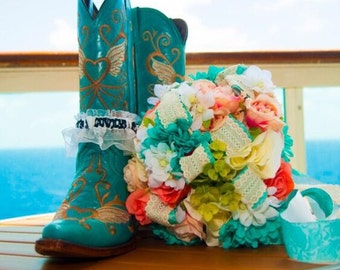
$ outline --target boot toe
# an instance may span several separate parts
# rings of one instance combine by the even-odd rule
[[[125,243],[132,239],[132,232],[129,231],[126,225],[122,226],[118,224],[111,225],[115,228],[115,232],[110,232],[105,224],[94,220],[88,222],[86,227],[80,225],[78,221],[66,220],[56,220],[46,225],[44,229],[43,228],[42,237],[44,239],[51,239],[60,240],[82,246],[94,247],[98,248],[107,247],[117,246]]]

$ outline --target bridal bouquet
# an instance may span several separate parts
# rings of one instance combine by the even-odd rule
[[[256,66],[237,65],[226,68],[210,67],[207,72],[198,73],[189,81],[167,85],[155,85],[155,96],[147,101],[153,106],[145,115],[138,129],[135,141],[136,153],[124,169],[124,175],[130,194],[126,202],[129,213],[134,215],[141,225],[151,225],[154,234],[162,238],[169,244],[178,244],[191,245],[202,241],[211,246],[221,246],[226,249],[241,246],[256,247],[260,244],[282,244],[279,216],[284,201],[294,188],[290,163],[292,140],[287,133],[287,126],[283,120],[281,107],[273,92],[275,87],[271,79],[271,73]]]

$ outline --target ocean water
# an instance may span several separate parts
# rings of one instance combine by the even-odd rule
[[[68,190],[73,178],[75,170],[75,158],[70,158],[65,156],[64,149],[35,149],[13,150],[0,150],[0,219],[8,218],[27,215],[38,214],[56,211]],[[338,141],[308,141],[306,145],[307,157],[307,167],[308,175],[322,182],[332,184],[340,184],[340,140]]]
[[[64,149],[24,149],[22,150],[0,150],[0,219],[28,215],[52,212],[56,211],[64,197],[73,179],[75,167],[75,158],[66,158]]]
[[[324,183],[331,184],[340,184],[340,140],[317,140],[313,141],[306,141],[306,153],[307,173],[314,178]]]

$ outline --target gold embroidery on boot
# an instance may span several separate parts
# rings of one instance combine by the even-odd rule
[[[127,42],[125,38],[124,41],[119,45],[113,47],[109,50],[107,54],[107,58],[109,59],[110,67],[109,72],[112,76],[116,77],[120,74],[121,70],[121,68],[124,62],[126,57],[125,53],[125,49],[127,45]]]
[[[120,208],[125,206],[124,201],[120,200],[118,195],[115,195],[113,199],[107,202],[104,201],[110,197],[112,189],[111,184],[106,180],[107,172],[102,165],[101,155],[93,155],[89,165],[81,176],[75,180],[69,193],[67,198],[62,203],[55,215],[54,220],[60,219],[77,221],[82,226],[87,229],[92,229],[88,222],[90,219],[94,219],[104,224],[109,232],[113,235],[117,232],[114,224],[129,223],[130,215],[127,211]],[[92,173],[94,172],[101,177],[94,186],[97,200],[101,206],[97,208],[81,208],[71,204],[81,193],[87,183],[86,178],[86,173]],[[71,212],[76,213],[76,216],[71,216]],[[97,158],[96,168],[94,168],[95,161]],[[105,191],[101,193],[100,186]]]
[[[162,52],[163,48],[171,46],[171,37],[166,34],[161,34],[159,35],[157,31],[145,31],[142,36],[145,42],[150,42],[152,47],[154,48],[154,52],[149,54],[146,60],[146,64],[147,70],[150,74],[158,79],[160,84],[171,84],[177,80],[175,79],[184,80],[184,77],[176,72],[173,66],[180,60],[181,53],[180,49],[175,47],[170,50],[171,54],[174,58],[172,61]],[[153,93],[153,85],[149,85],[148,89],[152,95]]]
[[[107,24],[101,25],[98,31],[100,37],[106,45],[110,47],[110,48],[105,56],[95,59],[91,59],[86,57],[83,51],[88,35],[89,27],[85,25],[82,29],[85,34],[85,40],[80,44],[79,55],[79,74],[80,78],[86,77],[90,84],[80,88],[81,96],[80,104],[87,104],[80,109],[84,111],[92,106],[95,100],[99,100],[102,105],[105,109],[118,108],[125,110],[127,110],[128,105],[126,100],[124,100],[124,94],[127,89],[126,77],[127,77],[126,71],[122,72],[122,66],[126,60],[127,40],[126,34],[124,32],[125,23],[124,16],[120,10],[113,10],[111,18],[114,24],[121,24],[120,31],[111,42],[107,36],[112,30],[111,26]],[[113,77],[117,78],[117,82],[113,84],[102,83],[109,73]],[[95,78],[90,70],[92,67],[96,70],[100,70],[100,73]],[[86,102],[83,100],[88,98],[90,99]],[[110,97],[110,101],[106,100]]]
[[[115,25],[119,25],[119,23],[121,27],[120,28],[119,34],[115,37],[113,41],[108,41],[110,40],[106,37],[106,33],[110,33],[111,31],[111,26],[107,24],[100,25],[99,32],[101,38],[106,44],[106,45],[110,47],[114,44],[117,43],[120,38],[126,39],[126,34],[125,36],[124,30],[126,19],[125,21],[126,16],[125,12],[122,12],[122,10],[113,10],[111,14],[111,17],[112,21]]]
[[[90,31],[89,27],[85,25],[85,26],[82,27],[82,33],[85,37],[81,43],[79,37],[78,35],[78,40],[79,48],[82,49],[87,42],[89,38],[90,32]],[[79,13],[78,16],[79,18]]]

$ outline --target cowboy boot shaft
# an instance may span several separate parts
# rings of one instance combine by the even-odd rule
[[[148,109],[147,98],[154,95],[154,88],[155,84],[171,84],[177,82],[183,81],[185,76],[185,46],[187,35],[187,24],[182,20],[178,19],[172,20],[159,11],[151,8],[137,8],[132,9],[133,34],[134,44],[135,77],[137,92],[137,112],[141,117]]]
[[[91,1],[78,0],[78,31],[79,53],[79,75],[80,97],[80,111],[84,112],[88,109],[123,110],[134,112],[136,107],[134,88],[134,77],[132,57],[132,47],[131,10],[129,0],[104,1],[98,11]]]
[[[118,199],[123,202],[124,202],[127,196],[127,189],[125,183],[121,180],[123,177],[122,164],[126,164],[130,157],[127,155],[122,155],[121,151],[115,147],[111,147],[104,151],[97,145],[92,143],[84,143],[79,144],[78,157],[76,161],[76,167],[75,180],[65,198],[64,202],[72,203],[72,206],[86,208],[91,208],[96,209],[105,206],[110,205],[114,199]]]

